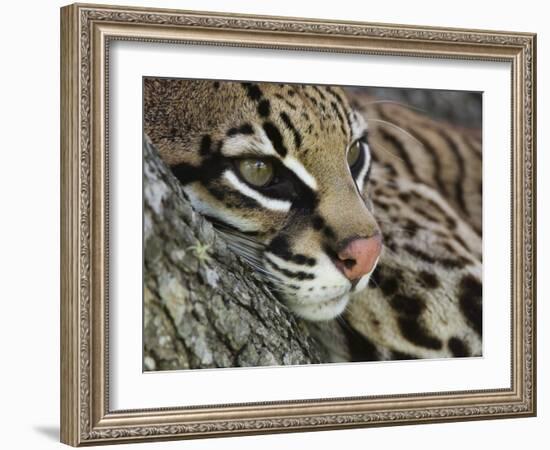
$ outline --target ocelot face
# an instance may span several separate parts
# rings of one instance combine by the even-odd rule
[[[369,206],[367,185],[371,158],[367,138],[367,128],[363,119],[350,108],[342,90],[331,87],[249,83],[155,79],[144,79],[145,130],[184,188],[194,207],[213,222],[235,251],[266,279],[274,291],[297,315],[310,320],[329,320],[343,312],[351,293],[365,288],[381,252],[381,234]]]

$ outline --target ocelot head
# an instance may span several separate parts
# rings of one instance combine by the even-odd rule
[[[266,279],[275,293],[297,315],[310,320],[329,320],[343,312],[351,294],[365,288],[379,258],[382,244],[380,231],[372,212],[368,194],[368,182],[371,159],[365,120],[351,109],[343,91],[336,87],[145,78],[144,83],[144,130],[181,183],[194,208],[213,222],[235,251]]]

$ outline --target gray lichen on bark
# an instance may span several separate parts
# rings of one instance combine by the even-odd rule
[[[272,295],[268,288],[241,259],[232,252],[210,223],[192,209],[180,184],[160,158],[146,137],[143,146],[144,170],[144,287],[144,370],[192,369],[221,367],[312,364],[322,362],[326,357],[321,347],[311,334],[306,324],[298,319]]]

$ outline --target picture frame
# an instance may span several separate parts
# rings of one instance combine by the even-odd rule
[[[75,4],[61,8],[61,441],[74,446],[159,440],[318,430],[532,416],[536,415],[536,103],[536,34],[525,33],[331,21],[324,20]],[[510,385],[506,387],[383,395],[355,395],[343,397],[246,401],[201,405],[187,404],[130,409],[113,409],[110,367],[113,357],[110,353],[110,284],[114,282],[110,268],[110,184],[115,173],[109,163],[110,97],[109,69],[111,44],[122,41],[177,45],[181,44],[260,49],[274,49],[333,54],[376,55],[469,62],[490,61],[508,63],[511,69],[511,108],[510,131],[511,178],[510,361]]]

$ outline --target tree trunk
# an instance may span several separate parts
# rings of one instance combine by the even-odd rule
[[[144,370],[189,369],[223,367],[301,364],[319,363],[327,358],[305,323],[294,317],[291,312],[270,293],[268,289],[246,264],[233,254],[212,225],[192,209],[179,183],[161,159],[148,140],[144,140]]]

